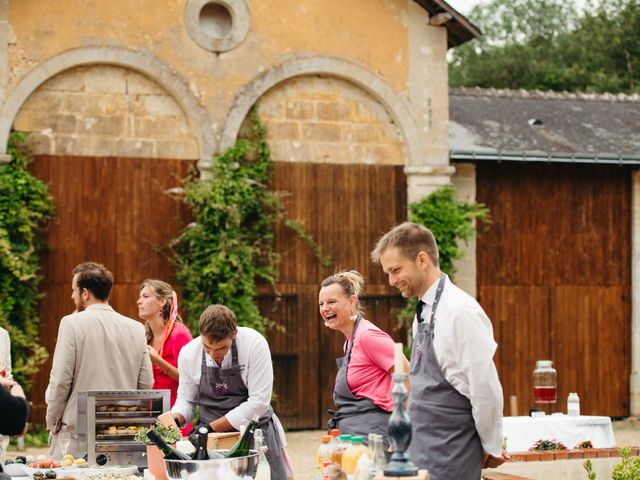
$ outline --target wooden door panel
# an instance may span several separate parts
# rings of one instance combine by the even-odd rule
[[[493,321],[499,346],[498,365],[507,400],[512,391],[530,400],[532,362],[546,354],[558,368],[559,403],[555,409],[564,411],[567,394],[575,390],[580,394],[582,410],[589,414],[624,416],[629,415],[630,337],[631,207],[630,170],[621,167],[586,165],[483,163],[477,166],[477,200],[489,206],[493,223],[477,240],[478,286],[481,303]],[[545,318],[546,328],[537,328],[537,318]],[[529,346],[519,341],[521,335],[530,335]],[[504,322],[512,319],[514,327],[507,329]]]

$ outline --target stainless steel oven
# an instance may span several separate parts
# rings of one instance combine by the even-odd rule
[[[170,409],[170,390],[139,390],[137,391],[94,391],[80,392],[78,396],[77,425],[78,445],[81,451],[87,451],[89,465],[136,465],[140,468],[147,468],[146,448],[144,444],[134,441],[139,430],[146,430],[154,424],[158,415]]]

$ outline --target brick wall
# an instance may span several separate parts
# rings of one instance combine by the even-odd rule
[[[399,130],[381,104],[363,90],[348,82],[329,77],[299,77],[279,84],[261,98],[259,112],[268,132],[267,136],[275,161],[353,164],[357,163],[399,165],[404,164],[403,142]]]
[[[34,154],[44,154],[188,159],[198,159],[198,146],[185,114],[178,104],[160,85],[136,72],[114,66],[91,66],[70,69],[55,76],[39,87],[23,105],[14,123],[14,129],[31,132],[30,141]]]

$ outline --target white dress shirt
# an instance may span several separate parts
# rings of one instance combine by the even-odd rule
[[[246,401],[230,411],[225,415],[230,424],[238,431],[242,425],[246,426],[255,415],[261,416],[265,414],[270,406],[273,383],[273,370],[271,356],[267,341],[260,333],[252,329],[244,327],[238,327],[238,333],[235,340],[238,352],[238,360],[241,370],[241,376],[250,393]],[[189,422],[198,403],[203,348],[201,337],[197,337],[182,348],[178,357],[179,384],[177,392],[177,399],[171,411],[182,414],[187,422]],[[223,359],[221,369],[229,368],[232,364],[232,353],[230,348]],[[218,368],[217,364],[205,353],[206,366]]]
[[[493,359],[497,346],[494,340],[491,321],[476,300],[455,285],[447,278],[436,312],[434,332],[434,351],[445,378],[458,392],[470,399],[474,421],[484,450],[491,455],[498,457],[502,454],[503,436],[502,432],[503,392]],[[426,304],[421,313],[424,322],[429,322],[438,282],[436,281],[421,298]],[[417,331],[417,320],[414,318],[413,329],[414,339]]]
[[[0,327],[0,366],[3,366],[5,370],[5,378],[12,379],[11,353],[10,348],[10,338],[8,333],[5,329]]]

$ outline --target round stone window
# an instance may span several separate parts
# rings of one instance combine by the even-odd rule
[[[232,49],[242,42],[248,34],[250,23],[250,17],[248,8],[244,0],[189,0],[186,9],[185,18],[187,30],[192,39],[202,47],[213,52],[224,52]]]

